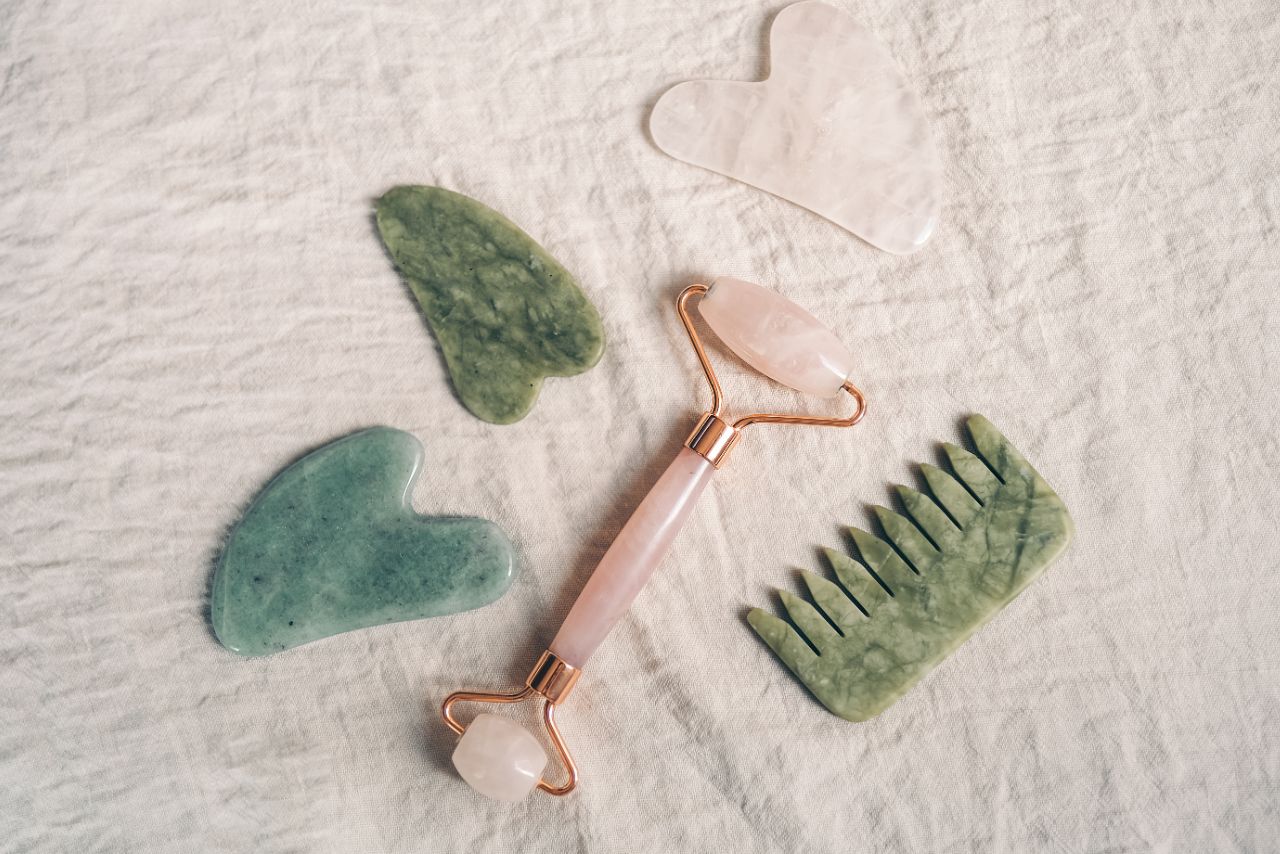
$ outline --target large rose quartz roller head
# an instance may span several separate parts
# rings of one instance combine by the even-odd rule
[[[680,294],[676,306],[712,390],[713,408],[702,415],[681,450],[626,523],[593,572],[551,644],[531,672],[522,691],[509,694],[457,692],[445,699],[441,711],[447,725],[462,737],[452,759],[461,776],[480,793],[500,800],[519,801],[535,788],[557,795],[568,794],[577,785],[578,773],[557,726],[554,713],[574,687],[587,660],[627,610],[663,558],[703,490],[747,426],[757,423],[781,423],[847,427],[856,424],[866,411],[864,396],[849,380],[854,358],[836,336],[809,314],[774,291],[740,280],[720,277],[709,286],[693,284]],[[855,412],[844,419],[765,413],[744,416],[731,423],[724,418],[723,392],[690,317],[689,302],[700,296],[700,314],[725,345],[762,374],[802,392],[829,397],[845,391],[855,399]],[[542,719],[568,779],[556,786],[542,776],[548,757],[535,736],[513,721],[493,714],[481,714],[465,727],[453,713],[458,702],[515,703],[528,699],[543,702]]]

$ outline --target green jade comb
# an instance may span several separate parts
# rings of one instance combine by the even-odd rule
[[[1015,448],[987,419],[977,414],[966,422],[978,455],[951,444],[943,445],[956,476],[928,464],[920,466],[933,498],[902,485],[896,488],[909,517],[878,506],[874,508],[888,541],[853,527],[850,531],[866,565],[832,549],[825,550],[840,585],[807,571],[802,574],[816,607],[798,595],[778,591],[792,624],[757,607],[747,615],[752,628],[829,711],[850,721],[864,721],[885,710],[1024,589],[1066,548],[1074,528],[1063,502]]]

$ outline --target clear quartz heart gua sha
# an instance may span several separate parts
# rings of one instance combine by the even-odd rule
[[[836,336],[808,313],[775,292],[742,280],[719,278],[709,287],[698,283],[685,289],[677,299],[677,310],[710,385],[713,398],[712,409],[703,414],[675,458],[631,516],[593,572],[551,644],[527,677],[524,690],[514,693],[455,692],[441,706],[445,723],[462,737],[452,759],[461,776],[480,793],[500,800],[519,801],[536,787],[554,795],[566,795],[576,787],[579,775],[555,721],[555,711],[573,689],[588,659],[625,612],[664,557],[704,488],[749,425],[763,423],[848,427],[859,422],[866,410],[865,398],[849,379],[854,359]],[[854,398],[855,411],[844,419],[758,412],[730,422],[724,416],[724,395],[691,319],[689,303],[699,296],[701,315],[724,344],[761,373],[803,392],[830,397],[845,391]],[[541,701],[544,724],[567,775],[566,781],[556,786],[541,776],[547,759],[535,737],[512,720],[483,713],[464,726],[453,711],[459,702],[512,704],[526,700]]]
[[[942,162],[931,135],[925,107],[884,45],[845,11],[816,0],[806,0],[779,11],[770,29],[770,77],[758,82],[698,80],[677,84],[661,96],[650,115],[649,128],[656,147],[675,158],[752,185],[817,213],[884,251],[900,255],[918,251],[928,241],[940,218],[943,184]]]

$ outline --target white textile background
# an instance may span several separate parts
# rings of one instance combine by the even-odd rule
[[[779,3],[547,0],[521,3],[4,0],[0,15],[0,851],[29,852],[1267,851],[1280,839],[1280,625],[1277,620],[1280,474],[1280,13],[1275,2],[840,1],[883,38],[921,92],[946,162],[948,204],[933,242],[912,258],[889,257],[803,209],[660,154],[644,131],[649,108],[665,88],[687,78],[758,79],[767,69],[765,31]],[[481,800],[453,775],[435,705],[456,686],[516,686],[626,516],[667,462],[708,396],[671,305],[678,289],[722,273],[772,284],[825,319],[854,345],[871,415],[853,431],[753,427],[630,615],[601,650],[561,719],[584,775],[578,794],[509,806]],[[1078,539],[1048,574],[889,712],[862,726],[827,715],[752,636],[742,616],[805,568],[915,471],[973,410],[986,414],[1026,452],[1074,512]],[[372,423],[405,428],[426,442],[428,463],[414,496],[419,511],[485,515],[517,543],[522,573],[505,599],[466,615],[361,631],[255,661],[222,650],[207,628],[207,583],[224,530],[268,477],[303,451]],[[501,209],[574,271],[604,316],[609,347],[591,373],[548,382],[533,414],[513,427],[486,426],[455,403],[437,349],[371,227],[371,200],[395,183],[440,183]],[[730,393],[746,407],[803,405],[794,395],[730,369]]]

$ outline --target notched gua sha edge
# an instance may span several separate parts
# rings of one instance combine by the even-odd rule
[[[656,146],[672,157],[749,184],[811,210],[886,252],[905,255],[919,250],[931,236],[941,215],[942,167],[921,102],[890,55],[874,35],[841,10],[812,0],[783,8],[770,29],[770,76],[759,83],[701,80],[681,83],[668,90],[654,107],[648,124]]]
[[[468,197],[437,187],[398,185],[376,202],[376,222],[383,242],[408,283],[442,349],[455,390],[465,407],[480,419],[499,425],[523,419],[536,401],[544,376],[573,376],[595,365],[603,353],[604,337],[599,314],[570,274],[545,250],[501,214]]]
[[[747,615],[751,627],[830,712],[852,721],[864,721],[882,712],[1021,592],[1066,548],[1074,528],[1063,502],[1015,448],[986,418],[975,414],[967,423],[979,455],[950,444],[943,445],[955,476],[929,464],[921,467],[933,498],[901,485],[896,489],[911,518],[878,506],[874,509],[890,543],[859,529],[850,529],[863,562],[831,549],[825,550],[840,585],[814,573],[802,573],[814,603],[783,590],[779,594],[793,625],[757,607]]]
[[[343,437],[314,451],[281,471],[258,495],[233,530],[219,560],[212,586],[210,613],[215,634],[224,646],[245,656],[263,655],[348,631],[388,623],[456,613],[490,604],[508,591],[514,576],[513,548],[499,527],[481,517],[419,516],[411,506],[411,492],[423,465],[423,447],[410,433],[378,426]]]

